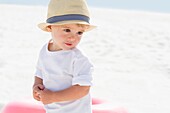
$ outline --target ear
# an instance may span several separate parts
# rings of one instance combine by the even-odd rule
[[[49,32],[53,31],[51,30],[51,26],[47,26],[46,28],[48,32]]]

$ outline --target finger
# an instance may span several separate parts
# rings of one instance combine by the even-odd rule
[[[38,97],[41,98],[41,96],[42,95],[38,94]]]
[[[41,90],[39,90],[38,92],[37,90],[37,95],[40,96],[41,94]]]
[[[38,87],[40,90],[44,90],[45,87],[42,85]]]
[[[36,96],[34,96],[34,100],[35,99],[38,101],[40,101],[40,97]]]
[[[37,87],[36,87],[32,90],[35,92],[39,91],[40,89]]]
[[[42,93],[43,95],[43,90],[39,90],[38,92],[37,90],[37,94],[41,99]]]
[[[40,101],[40,98],[37,97],[36,100],[39,101]]]

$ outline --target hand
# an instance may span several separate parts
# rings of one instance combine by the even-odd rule
[[[41,84],[38,84],[34,86],[33,89],[33,98],[38,101],[40,101],[40,94],[38,92],[42,90],[44,90],[45,87]]]
[[[45,90],[39,90],[37,93],[39,94],[40,102],[41,100],[44,105],[47,104],[53,103],[53,99],[52,101],[53,97],[52,94],[53,96],[53,92],[47,89],[43,89]]]

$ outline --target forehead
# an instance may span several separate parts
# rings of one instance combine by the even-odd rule
[[[85,25],[77,24],[67,24],[65,25],[60,26],[64,28],[79,29],[85,29],[86,28]]]
[[[66,24],[64,25],[51,25],[51,28],[64,29],[66,28],[75,30],[80,31],[84,31],[89,27],[87,25],[79,24]]]

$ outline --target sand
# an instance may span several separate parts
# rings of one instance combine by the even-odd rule
[[[85,34],[83,39],[79,46],[89,57],[96,67],[93,76],[94,85],[91,90],[93,97],[101,98],[109,101],[114,108],[119,107],[127,108],[130,113],[170,113],[170,106],[170,62],[170,14],[166,13],[145,12],[139,11],[133,11],[112,9],[90,8],[92,17],[91,23],[96,24],[98,28]],[[32,91],[33,77],[38,56],[39,51],[44,44],[50,39],[50,34],[40,30],[35,26],[40,22],[45,21],[46,11],[47,7],[33,6],[2,5],[1,3],[0,8],[0,69],[0,106],[14,100],[30,96],[32,95]]]

